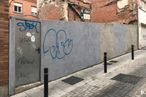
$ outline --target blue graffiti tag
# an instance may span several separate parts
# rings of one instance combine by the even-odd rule
[[[63,30],[56,31],[56,30],[52,28],[53,29],[49,29],[45,34],[45,36],[43,42],[43,53],[46,54],[49,52],[53,60],[54,59],[61,59],[65,57],[65,55],[69,55],[71,53],[73,46],[73,40],[68,38],[67,39],[67,35],[65,31]],[[45,43],[47,43],[47,37],[49,40],[49,37],[52,37],[47,35],[52,32],[55,33],[55,38],[54,36],[55,42],[55,43],[50,46],[46,47],[45,48]],[[64,39],[65,40],[60,40],[59,37],[61,35],[65,36]]]
[[[18,22],[17,25],[17,26],[21,27],[19,29],[19,31],[29,31],[35,29],[36,32],[38,32],[37,29],[37,22],[36,21],[32,21],[26,20],[22,22]]]

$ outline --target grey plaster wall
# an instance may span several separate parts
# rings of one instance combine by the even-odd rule
[[[16,86],[24,85],[26,84],[35,82],[40,80],[40,61],[41,57],[39,49],[40,49],[40,33],[41,35],[40,28],[40,22],[32,20],[28,20],[16,19],[15,28],[15,47],[15,76],[16,74],[15,78]]]
[[[131,48],[131,44],[135,44],[135,49],[137,49],[137,26],[135,25],[112,24],[104,24],[88,23],[68,22],[43,21],[41,23],[42,28],[41,35],[41,75],[42,75],[41,79],[43,80],[43,68],[48,66],[49,70],[49,80],[53,80],[58,78],[69,74],[84,68],[86,68],[95,64],[99,63],[103,61],[103,53],[106,52],[108,53],[108,59],[130,52]]]
[[[49,80],[53,80],[58,78],[72,73],[77,71],[99,63],[103,61],[103,53],[106,52],[108,53],[108,59],[130,52],[131,48],[131,44],[135,44],[135,49],[137,49],[137,25],[110,24],[106,24],[88,23],[70,22],[52,21],[43,21],[33,20],[15,17],[11,17],[10,22],[9,53],[9,94],[11,95],[15,93],[16,86],[18,86],[36,81],[43,81],[43,69],[48,66],[49,70]],[[16,49],[21,47],[23,52],[27,58],[36,58],[34,63],[30,62],[30,63],[26,65],[29,61],[23,60],[22,64],[18,64],[17,59],[22,56],[17,52],[21,49]],[[27,37],[31,32],[35,38],[32,42],[26,41],[21,41],[30,43],[21,43],[20,39],[25,38],[30,40],[32,37]],[[37,31],[33,28],[41,29],[40,34],[33,34]],[[20,74],[26,75],[25,78],[16,76]],[[37,22],[38,26],[35,27],[32,22]],[[28,74],[29,71],[29,74],[35,74],[31,78]],[[18,82],[18,78],[24,79]],[[39,48],[41,48],[41,55],[39,52]],[[38,45],[36,47],[34,50],[34,45]],[[39,73],[34,72],[36,69]],[[17,25],[20,21],[21,25]],[[25,27],[25,31],[19,31],[24,29]],[[42,41],[40,46],[39,41]],[[41,65],[39,63],[41,59]]]
[[[29,84],[35,82],[40,81],[41,76],[40,78],[41,65],[40,60],[41,62],[40,45],[40,40],[41,42],[40,36],[41,32],[40,31],[40,22],[35,20],[26,19],[22,18],[10,17],[10,26],[9,47],[9,95],[11,95],[15,93],[15,88],[22,85]]]
[[[37,76],[33,76],[32,79],[38,79],[35,82],[39,80],[43,82],[43,69],[46,67],[50,68],[49,69],[49,80],[53,80],[59,78],[77,71],[88,67],[99,63],[103,61],[103,53],[106,52],[108,53],[108,59],[110,59],[123,54],[127,53],[131,51],[131,44],[135,44],[135,49],[137,49],[137,26],[135,25],[111,24],[84,23],[74,22],[49,21],[44,21],[33,20],[15,17],[11,17],[10,26],[10,31],[9,44],[10,42],[9,51],[9,87],[9,93],[10,95],[15,93],[15,90],[16,86],[17,86],[33,82],[35,81],[30,81],[26,80],[25,79],[20,81],[21,83],[18,82],[17,78],[21,78],[16,76],[21,73],[22,73],[26,75],[29,69],[29,74],[34,74]],[[36,28],[41,29],[40,34],[42,34],[35,37],[35,41],[29,42],[28,46],[28,50],[24,48],[28,54],[26,54],[27,59],[28,58],[35,58],[35,63],[31,63],[27,65],[23,64],[18,64],[17,61],[17,57],[19,58],[18,54],[16,53],[17,51],[17,47],[21,47],[26,46],[21,43],[16,43],[22,38],[28,36],[28,33],[32,33],[37,31],[31,28],[36,26],[29,26],[28,24],[29,20],[32,25],[32,22],[36,22],[38,21],[38,26]],[[36,49],[31,49],[35,51],[32,53],[29,52],[32,50],[29,50],[33,47],[31,44],[35,45],[34,44],[38,45]],[[29,28],[29,30],[27,31],[18,31],[22,29],[23,28]],[[39,72],[40,70],[39,74],[34,72],[36,69],[36,67]],[[17,22],[18,23],[21,22],[21,26],[20,24],[18,28]],[[39,54],[39,48],[41,48],[41,54]],[[24,20],[28,20],[26,24]],[[39,45],[39,41],[41,41],[41,45]],[[41,64],[38,63],[41,59]],[[36,61],[39,65],[36,66]],[[27,37],[27,39],[32,39],[29,37]],[[34,56],[36,53],[38,57]],[[29,80],[29,76],[28,74],[28,78]],[[40,75],[41,79],[39,77]]]
[[[15,18],[12,18],[11,16],[10,20],[10,24],[9,28],[10,26],[9,30],[10,34],[9,35],[9,95],[13,94],[15,89],[15,33],[16,35],[15,30],[15,22],[16,22]]]

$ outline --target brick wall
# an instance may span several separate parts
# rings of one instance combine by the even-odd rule
[[[8,0],[0,0],[0,97],[7,97],[8,91],[8,13],[9,9],[8,4]]]
[[[8,1],[10,2],[9,5],[10,3],[9,8],[9,15],[11,16],[15,16],[29,18],[36,19],[37,17],[38,16],[33,16],[31,12],[31,7],[33,7],[31,6],[36,7],[36,0],[12,0],[14,1],[10,0]],[[16,2],[22,4],[22,13],[18,13],[14,12],[14,3]]]
[[[114,22],[125,23],[131,23],[129,22],[137,20],[137,16],[132,14],[134,13],[130,10],[125,10],[124,12],[118,13],[118,11],[117,2],[112,3],[108,5],[106,5],[109,0],[88,0],[91,1],[91,7],[92,5],[91,14],[91,22],[104,23],[110,23]],[[40,18],[44,19],[55,20],[60,20],[58,19],[59,13],[59,7],[53,7],[53,5],[47,6],[49,5],[45,5],[41,10],[39,16],[40,14]],[[69,21],[80,21],[80,20],[76,14],[69,9],[68,11]],[[84,6],[88,8],[87,4],[82,3],[78,2],[76,1],[78,0],[69,0],[76,4],[79,4],[80,6]],[[136,0],[135,3],[137,3]]]
[[[59,6],[55,6],[55,4],[49,4],[51,5],[47,4],[43,6],[39,11],[39,18],[44,19],[55,20],[59,20],[60,18],[60,13],[59,10],[60,12]]]
[[[81,21],[81,20],[77,14],[69,8],[68,9],[68,13],[69,21]]]
[[[132,11],[128,10],[123,11],[125,12],[118,13],[118,10],[117,3],[115,2],[108,5],[106,5],[108,0],[96,0],[92,2],[92,7],[91,18],[91,22],[106,23],[117,22],[124,23],[128,23],[134,20],[136,20],[137,16],[136,18],[136,15],[133,15]]]
[[[48,4],[47,3],[42,6],[39,10],[39,17],[40,19],[55,20],[60,20],[61,17],[60,12],[60,7],[58,3],[52,2],[54,3]],[[77,15],[75,11],[71,10],[72,9],[68,7],[67,11],[68,9],[68,20],[71,21],[81,21],[80,17]],[[91,7],[89,3],[84,3],[80,1],[76,0],[68,0],[75,4],[79,6],[79,7],[83,7],[90,8]]]

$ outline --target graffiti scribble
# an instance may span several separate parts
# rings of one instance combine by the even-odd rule
[[[51,55],[52,59],[61,59],[65,57],[65,55],[69,55],[71,53],[73,46],[73,40],[68,38],[67,39],[67,35],[65,31],[63,30],[56,31],[56,30],[52,28],[53,29],[49,29],[45,34],[45,36],[43,42],[43,53],[45,54],[49,53]],[[49,36],[49,33],[55,34],[54,35],[55,42],[54,42],[50,45],[47,46],[48,41],[46,40],[48,39],[50,39],[48,38],[53,36]],[[62,39],[60,39],[60,36],[64,36],[64,38]]]
[[[17,25],[17,26],[21,27],[19,29],[19,31],[29,31],[34,29],[37,33],[38,32],[37,27],[37,22],[33,21],[30,21],[26,20],[22,22],[18,22]]]

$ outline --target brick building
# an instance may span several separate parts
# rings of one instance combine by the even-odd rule
[[[136,21],[137,19],[137,8],[138,0],[94,0],[96,1],[92,2],[92,6],[91,21],[94,22],[105,23],[114,22],[127,23],[131,23]]]
[[[9,15],[12,16],[16,16],[28,18],[37,18],[37,13],[36,0],[9,0]]]
[[[39,18],[43,19],[56,20],[63,20],[65,17],[67,21],[90,21],[91,5],[89,1],[75,0],[69,0],[65,1],[61,0],[56,0],[52,1],[52,0],[50,1],[48,0],[44,2],[39,2],[41,0],[38,0],[39,5]],[[63,15],[64,13],[64,17]]]
[[[68,6],[68,10],[67,8],[69,21],[73,20],[78,21],[77,17],[80,17],[76,12],[80,14],[81,15],[83,11],[83,10],[79,9],[78,11],[74,10],[71,9],[73,8],[69,5],[76,5],[76,6],[85,8],[86,16],[87,19],[92,22],[105,23],[117,22],[126,23],[132,23],[136,21],[137,19],[137,8],[138,0],[87,0],[89,1],[81,0],[69,0],[69,3],[67,0]],[[39,14],[40,18],[45,19],[58,20],[60,16],[59,15],[59,8],[60,8],[56,3],[52,3],[55,1],[49,1],[49,3],[48,4],[48,0],[45,0],[47,1],[43,3],[39,2],[41,0],[38,0],[38,2],[41,6],[41,4],[44,6],[39,7],[40,14],[39,12]],[[77,7],[75,8],[78,9]],[[90,15],[87,15],[88,14]]]
[[[8,0],[0,0],[1,4],[0,2],[0,97],[7,97],[8,93],[8,18],[9,14],[7,13],[9,13]]]

